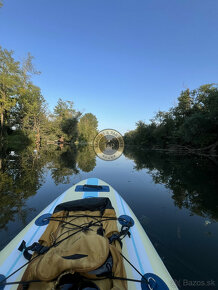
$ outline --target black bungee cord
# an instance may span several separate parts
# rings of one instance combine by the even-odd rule
[[[58,217],[54,218],[50,217],[51,218],[45,218],[52,221],[54,221],[61,222],[65,224],[74,226],[78,228],[79,228],[79,230],[73,233],[68,236],[57,242],[56,241],[63,235],[75,229],[71,228],[73,229],[67,231],[63,233],[55,239],[55,242],[50,246],[48,250],[52,248],[57,246],[65,240],[78,233],[82,231],[93,230],[89,228],[92,226],[96,226],[97,223],[110,220],[118,220],[118,218],[106,217],[93,223],[92,221],[88,223],[85,223],[81,225],[72,224],[71,222],[67,222],[63,220],[59,220]],[[2,286],[19,284],[23,284],[23,285],[35,282],[43,282],[40,280],[20,281],[10,282],[4,282],[16,273],[29,264],[34,260],[43,254],[40,253],[35,256],[29,261],[24,264],[8,276],[3,279],[0,283],[0,287]],[[110,276],[98,279],[88,279],[91,280],[97,280],[110,279],[127,281],[134,282],[138,282],[142,283],[142,281],[140,280],[122,277],[118,277],[111,275]],[[142,278],[144,282],[149,286],[149,282],[132,263],[120,252],[120,254]],[[102,218],[102,216],[80,215],[74,216],[76,215],[68,215],[70,216],[60,217],[60,219],[72,217],[86,217],[95,218],[99,217]]]

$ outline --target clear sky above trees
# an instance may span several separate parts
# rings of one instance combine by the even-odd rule
[[[45,98],[53,109],[59,98],[73,101],[77,110],[83,110],[84,113],[91,112],[96,116],[99,122],[99,129],[112,127],[124,133],[127,129],[133,129],[135,123],[139,120],[147,121],[159,110],[167,110],[174,105],[181,90],[188,88],[193,89],[205,83],[217,82],[218,76],[218,4],[217,0],[186,0],[180,1],[168,0],[140,1],[120,0],[105,1],[99,0],[68,0],[61,2],[56,0],[48,1],[11,0],[5,1],[0,11],[0,44],[5,48],[14,50],[17,57],[21,59],[29,52],[35,57],[34,64],[43,74],[35,77],[34,83],[40,87]]]

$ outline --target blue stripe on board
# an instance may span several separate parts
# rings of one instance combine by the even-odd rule
[[[88,178],[87,180],[87,184],[90,185],[98,185],[98,178]]]
[[[141,274],[144,274],[145,273],[140,259],[137,249],[135,242],[134,237],[132,233],[131,229],[129,230],[131,234],[131,238],[133,243],[134,248],[137,258],[139,266],[140,266]],[[124,213],[125,215],[126,213],[125,208],[123,202],[123,201],[120,195],[118,193],[118,195],[120,199],[121,203]]]
[[[20,253],[20,254],[14,262],[8,271],[6,275],[7,278],[8,274],[9,276],[12,270],[15,266],[19,260],[23,255],[23,253]],[[31,242],[39,230],[40,228],[39,226],[36,231],[34,233],[30,239],[26,244],[28,246]],[[60,195],[59,198],[58,197],[56,201],[49,211],[49,213],[51,213],[58,201],[62,195]]]
[[[23,253],[20,253],[20,254],[14,262],[8,271],[6,275],[6,277],[10,275],[11,273],[11,272],[19,260],[23,255]],[[83,198],[90,197],[98,197],[98,192],[85,192]],[[96,178],[90,178],[87,180],[87,184],[94,185],[98,185],[98,179]],[[49,211],[49,213],[51,213],[59,200],[61,198],[62,194],[61,194],[54,203]],[[36,231],[34,233],[30,239],[27,243],[27,247],[29,245],[39,230],[40,228],[39,226]]]
[[[84,192],[83,198],[98,197],[99,192]],[[98,178],[88,178],[87,180],[87,184],[90,185],[98,185]]]
[[[84,192],[83,198],[97,197],[98,197],[98,192]]]

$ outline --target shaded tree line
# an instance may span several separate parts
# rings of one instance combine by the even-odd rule
[[[64,101],[60,98],[52,113],[50,113],[46,101],[39,87],[33,84],[32,79],[33,75],[41,74],[33,67],[33,57],[30,53],[22,62],[14,60],[14,52],[4,49],[0,45],[0,131],[1,145],[6,141],[10,143],[30,142],[38,144],[42,142],[56,141],[63,142],[73,142],[82,140],[89,143],[97,133],[97,129],[98,123],[97,119],[93,114],[89,113],[82,116],[81,112],[75,110],[74,105],[72,101]]]
[[[136,129],[125,133],[124,138],[126,144],[137,145],[147,148],[151,148],[156,149],[160,148],[165,149],[183,149],[192,152],[205,152],[215,154],[217,153],[218,141],[218,89],[216,85],[212,84],[201,85],[198,89],[190,91],[189,89],[182,91],[178,99],[178,104],[171,108],[167,112],[159,111],[151,121],[149,124],[140,121],[136,123]]]

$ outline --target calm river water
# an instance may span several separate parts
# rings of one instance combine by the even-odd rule
[[[74,148],[49,146],[36,151],[31,147],[19,152],[10,148],[0,153],[0,250],[42,210],[59,195],[68,188],[79,181],[91,177],[97,177],[111,184],[123,197],[135,213],[170,273],[177,283],[180,289],[218,289],[218,166],[215,160],[197,157],[136,150],[135,148],[125,148],[125,152],[119,159],[112,161],[104,161],[96,157],[92,147],[85,147],[78,150]],[[212,285],[206,287],[206,282]]]

